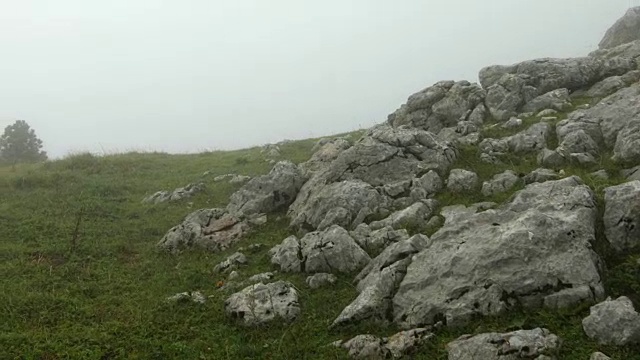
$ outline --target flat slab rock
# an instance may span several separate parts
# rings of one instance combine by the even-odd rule
[[[238,320],[245,326],[255,326],[280,319],[282,321],[294,321],[300,314],[300,308],[298,300],[298,293],[292,284],[284,281],[278,281],[273,283],[265,284],[260,283],[248,286],[239,292],[232,295],[226,300],[224,305],[227,315]]]
[[[556,335],[552,334],[546,329],[537,328],[530,330],[520,330],[503,334],[497,333],[488,333],[477,335],[465,335],[452,342],[447,345],[449,360],[513,360],[524,359],[548,360],[556,358],[543,355],[546,353],[560,349],[560,340]]]
[[[431,237],[431,245],[415,255],[393,299],[394,322],[404,328],[427,325],[443,320],[447,326],[466,323],[473,316],[500,314],[515,306],[532,309],[544,307],[553,309],[572,306],[584,302],[594,302],[604,298],[604,290],[598,269],[600,259],[591,248],[591,242],[595,240],[594,226],[597,210],[593,192],[577,177],[569,177],[561,180],[530,184],[514,196],[511,201],[496,208],[447,221],[444,226]]]

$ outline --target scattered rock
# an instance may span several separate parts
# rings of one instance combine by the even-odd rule
[[[522,124],[522,119],[516,118],[517,117],[513,117],[508,120],[508,121],[501,125],[501,127],[509,129],[516,128],[520,127]]]
[[[331,284],[333,284],[337,281],[337,277],[335,275],[327,273],[317,273],[313,275],[306,278],[306,282],[310,288],[315,289]]]
[[[634,310],[632,302],[626,297],[622,296],[615,300],[608,298],[603,302],[591,307],[590,315],[582,320],[583,329],[587,335],[601,344],[609,344],[621,346],[632,344],[640,344],[640,315]]]
[[[474,360],[478,359],[487,360],[507,360],[524,358],[541,360],[546,359],[555,359],[554,357],[550,358],[544,355],[559,350],[561,343],[560,339],[548,330],[543,328],[538,328],[530,330],[519,330],[503,334],[495,333],[488,333],[477,335],[465,335],[452,342],[447,345],[449,360]]]
[[[604,189],[605,206],[604,219],[605,235],[610,244],[619,252],[624,252],[640,246],[640,180],[637,180],[615,186],[609,187]]]
[[[389,225],[377,230],[372,230],[367,224],[361,224],[353,231],[349,233],[358,244],[358,245],[371,254],[378,254],[385,248],[391,244],[408,239],[409,237],[408,233],[406,229],[400,229],[396,230]]]
[[[356,359],[381,360],[390,358],[397,359],[407,355],[413,354],[418,348],[418,347],[435,336],[429,328],[417,328],[411,330],[403,331],[395,334],[388,338],[380,338],[369,334],[363,335],[359,335],[347,341],[337,341],[333,343],[334,346],[343,348],[347,350],[350,357]]]
[[[552,109],[558,111],[566,111],[572,108],[569,96],[569,90],[565,88],[550,91],[533,99],[526,104],[522,109],[524,111],[532,112],[536,113],[546,109]]]
[[[447,180],[447,189],[452,192],[460,193],[461,192],[470,192],[474,190],[478,187],[479,179],[478,175],[476,173],[463,169],[452,169],[449,176]]]
[[[394,212],[385,219],[378,221],[371,222],[369,226],[371,229],[376,230],[386,227],[390,227],[394,229],[411,229],[417,231],[421,231],[426,224],[426,221],[431,217],[438,206],[438,201],[431,199],[417,202],[413,204],[405,209]]]
[[[540,117],[541,119],[547,117],[552,117],[558,114],[558,111],[553,109],[548,109],[550,108],[538,112],[536,116]]]
[[[525,184],[530,184],[536,182],[544,182],[552,180],[556,180],[559,178],[559,174],[554,171],[550,169],[542,168],[538,168],[525,176],[523,180]]]
[[[172,296],[167,298],[167,301],[174,302],[189,302],[189,301],[202,304],[206,303],[206,297],[202,293],[198,291],[192,292],[186,292],[178,293]]]
[[[205,185],[202,183],[195,184],[189,184],[184,187],[178,188],[172,191],[159,191],[150,196],[143,199],[143,203],[149,203],[156,204],[164,202],[170,202],[177,201],[191,197],[205,190]]]
[[[622,175],[629,181],[640,180],[640,166],[636,166],[636,167],[629,169],[622,170]]]
[[[603,170],[600,170],[590,173],[590,176],[596,179],[604,180],[608,180],[609,178],[609,176],[606,170],[602,169]]]
[[[496,194],[503,193],[509,191],[515,187],[519,183],[520,179],[516,173],[510,170],[508,170],[500,174],[495,175],[491,180],[483,183],[481,191],[484,196],[491,196]]]
[[[279,319],[290,322],[296,319],[300,313],[300,309],[298,301],[298,294],[292,284],[282,281],[266,284],[259,283],[247,287],[241,291],[232,295],[224,303],[226,315],[239,320],[244,326],[254,326],[270,322]]]
[[[225,260],[214,267],[214,272],[228,272],[237,269],[239,265],[247,265],[247,259],[245,255],[239,252],[236,252],[230,256]]]

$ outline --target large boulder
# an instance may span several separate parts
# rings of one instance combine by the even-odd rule
[[[443,81],[410,96],[406,103],[388,117],[388,122],[395,127],[405,125],[437,133],[444,128],[457,126],[458,122],[469,120],[482,123],[484,119],[484,107],[482,103],[486,93],[476,84],[472,84],[466,81],[455,82],[451,81]]]
[[[612,160],[623,164],[634,165],[640,164],[640,84],[635,84],[629,87],[624,88],[603,99],[597,104],[589,109],[574,112],[565,120],[558,123],[556,130],[561,149],[567,149],[568,152],[583,150],[592,155],[596,152],[593,146],[598,146],[598,149],[613,149],[613,155]]]
[[[298,241],[296,237],[292,236],[285,239],[282,244],[276,246],[270,250],[272,263],[279,266],[284,271],[315,273],[325,272],[332,273],[347,273],[362,269],[371,259],[367,253],[359,246],[346,230],[336,225],[334,225],[323,231],[316,231],[308,233]]]
[[[599,49],[606,49],[613,48],[620,45],[631,42],[635,40],[640,40],[640,7],[634,7],[628,9],[624,16],[617,21],[605,34],[599,45]]]
[[[260,283],[249,286],[245,288],[241,291],[232,295],[226,300],[224,305],[226,314],[232,318],[237,319],[245,326],[254,326],[270,322],[279,319],[286,321],[293,321],[299,316],[300,312],[297,292],[291,283],[279,281],[274,283],[264,284]]]
[[[394,128],[388,125],[381,125],[373,128],[352,147],[340,153],[336,159],[323,169],[317,172],[302,188],[294,203],[290,206],[288,214],[291,219],[291,226],[302,233],[309,231],[324,229],[336,224],[351,230],[369,218],[384,218],[392,212],[395,200],[404,197],[410,199],[408,195],[413,179],[417,179],[432,170],[442,173],[446,172],[457,156],[456,150],[449,144],[440,141],[432,134],[423,130],[406,128]],[[415,194],[427,196],[429,193],[416,190]],[[412,205],[405,202],[401,205]]]
[[[449,360],[502,360],[533,359],[537,360],[556,359],[545,355],[546,354],[555,352],[560,349],[561,341],[558,337],[546,329],[537,328],[530,330],[519,330],[503,334],[497,333],[488,333],[476,335],[465,335],[452,342],[447,345]]]
[[[476,315],[495,315],[517,306],[531,309],[543,307],[554,308],[568,307],[581,302],[593,302],[603,298],[603,287],[599,271],[600,260],[590,244],[595,241],[596,202],[592,190],[576,177],[569,177],[561,180],[530,184],[514,196],[511,201],[493,209],[458,217],[453,221],[446,221],[445,225],[431,237],[432,245],[414,256],[393,300],[394,321],[405,328],[442,321],[453,326],[466,322]]]
[[[640,315],[635,311],[631,300],[623,296],[615,300],[608,298],[603,302],[591,307],[589,316],[582,320],[583,328],[586,334],[591,338],[602,344],[609,344],[622,346],[632,344],[640,344]]]
[[[640,181],[637,180],[615,186],[605,188],[605,207],[604,218],[605,236],[614,249],[620,252],[624,252],[636,248],[640,247]]]
[[[254,178],[237,191],[231,195],[227,209],[231,214],[252,215],[262,213],[268,213],[286,209],[295,199],[299,191],[306,179],[301,169],[296,165],[288,161],[277,162],[269,174]]]

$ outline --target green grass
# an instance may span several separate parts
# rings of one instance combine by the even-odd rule
[[[244,328],[224,315],[223,303],[230,293],[215,286],[226,277],[213,272],[213,267],[240,247],[255,243],[265,244],[259,250],[247,253],[249,265],[239,270],[242,279],[257,273],[273,270],[267,251],[290,234],[284,214],[271,214],[267,224],[257,229],[234,247],[222,253],[187,251],[175,256],[157,251],[155,245],[168,229],[177,224],[190,212],[200,208],[223,207],[239,185],[212,181],[216,175],[235,173],[253,176],[267,173],[271,167],[257,148],[225,152],[219,151],[190,155],[172,155],[161,153],[132,153],[100,157],[89,154],[77,154],[62,160],[15,167],[0,167],[0,354],[0,359],[129,359],[345,359],[347,354],[326,344],[362,333],[372,333],[383,336],[395,333],[398,329],[367,323],[331,331],[327,328],[335,318],[357,295],[351,276],[344,275],[330,288],[311,290],[305,284],[306,274],[277,274],[276,279],[291,281],[300,292],[301,318],[290,324],[275,324],[254,329]],[[421,348],[414,359],[446,359],[445,343],[465,333],[493,330],[503,331],[545,325],[565,340],[560,359],[584,359],[597,347],[617,359],[634,359],[637,349],[600,347],[585,337],[579,323],[589,309],[579,308],[568,314],[514,311],[500,318],[481,319],[464,328],[442,330],[434,341]],[[608,288],[613,296],[639,290],[637,254],[622,258],[611,256],[606,276]],[[473,149],[463,149],[457,165],[478,172],[483,181],[510,167],[524,172],[535,166],[532,162],[506,158],[504,167],[492,167],[479,162]],[[158,190],[176,188],[194,182],[205,182],[207,191],[187,200],[155,205],[141,204],[142,198]],[[307,159],[316,140],[310,139],[280,145],[282,157],[298,163]],[[204,305],[166,302],[165,298],[178,292],[199,290],[210,297]],[[438,198],[443,205],[491,200],[503,202],[511,193],[488,199],[444,192]],[[622,181],[615,178],[605,182],[593,180],[589,183],[601,195],[603,187]],[[566,169],[586,177],[586,169]],[[349,135],[354,141],[361,133]]]

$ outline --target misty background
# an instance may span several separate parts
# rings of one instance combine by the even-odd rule
[[[0,46],[2,58],[0,69],[0,129],[23,118],[36,130],[51,158],[88,150],[99,154],[132,151],[198,152],[207,150],[240,148],[292,139],[317,137],[369,127],[382,122],[411,94],[441,80],[468,80],[476,83],[479,69],[492,64],[509,64],[534,58],[583,56],[596,49],[604,33],[631,6],[640,5],[637,0],[457,0],[402,0],[336,0],[314,1],[288,0],[193,0],[185,1],[137,0],[112,0],[105,2],[78,0],[0,0]]]

